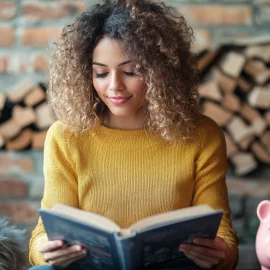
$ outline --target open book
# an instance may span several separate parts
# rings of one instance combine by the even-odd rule
[[[222,211],[213,209],[206,205],[194,206],[164,213],[152,216],[141,220],[132,225],[128,228],[121,228],[111,220],[103,216],[64,205],[59,204],[48,210],[40,209],[40,214],[44,224],[45,229],[50,240],[58,239],[65,240],[68,245],[80,244],[86,247],[88,253],[86,257],[72,264],[66,269],[90,270],[88,269],[125,270],[175,269],[180,268],[186,270],[199,268],[179,251],[179,245],[184,242],[191,243],[193,239],[197,237],[208,238],[215,238],[222,216]]]

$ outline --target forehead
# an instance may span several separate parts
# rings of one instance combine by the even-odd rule
[[[95,48],[93,52],[93,61],[108,65],[112,65],[116,64],[117,65],[121,62],[127,60],[124,49],[121,45],[120,41],[117,41],[113,39],[107,37],[103,37],[98,43]]]

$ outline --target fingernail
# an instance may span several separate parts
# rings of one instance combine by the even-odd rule
[[[80,246],[76,246],[76,250],[79,251],[83,250],[82,249],[82,247]]]

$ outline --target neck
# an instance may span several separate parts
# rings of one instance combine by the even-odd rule
[[[104,119],[103,124],[108,127],[118,129],[132,130],[143,129],[144,127],[144,114],[142,110],[135,115],[129,116],[116,116],[111,113],[106,117]]]

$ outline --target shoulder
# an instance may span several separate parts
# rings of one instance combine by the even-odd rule
[[[196,131],[196,138],[200,140],[202,144],[213,142],[213,143],[224,144],[225,142],[224,134],[221,128],[215,121],[208,117],[204,115],[202,115],[197,128]]]

